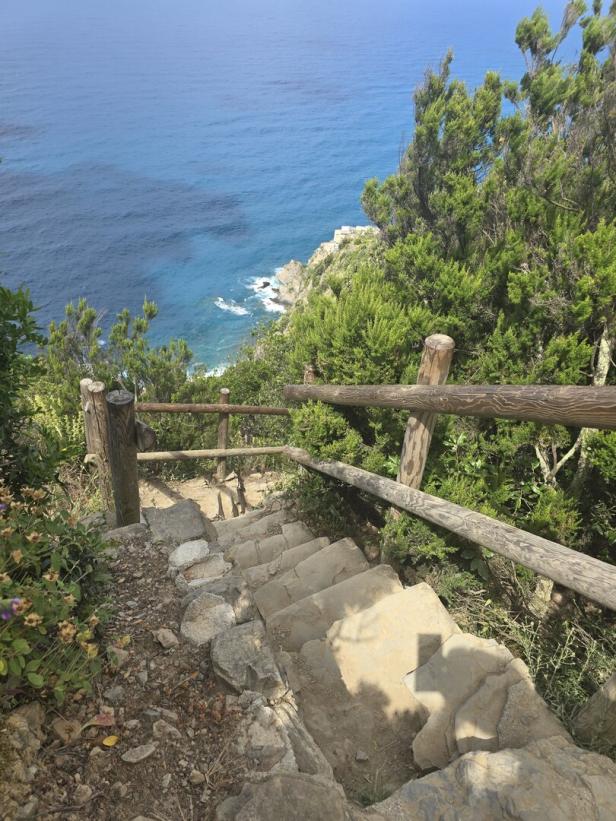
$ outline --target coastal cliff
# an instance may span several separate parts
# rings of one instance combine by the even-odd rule
[[[277,292],[273,301],[287,309],[305,301],[310,290],[324,283],[324,275],[334,263],[335,259],[343,249],[349,251],[355,248],[363,241],[377,241],[380,231],[372,226],[343,226],[334,232],[333,238],[320,244],[305,264],[296,260],[291,260],[278,270],[273,288]]]

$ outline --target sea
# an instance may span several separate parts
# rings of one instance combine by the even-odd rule
[[[160,308],[151,330],[152,341],[160,345],[172,337],[185,337],[199,362],[209,369],[224,368],[256,327],[282,310],[272,299],[277,269],[292,258],[304,261],[342,225],[367,224],[359,200],[366,179],[392,174],[413,131],[412,93],[429,68],[436,68],[448,48],[454,50],[453,74],[474,88],[490,68],[509,78],[520,78],[526,66],[513,40],[517,22],[537,6],[533,0],[216,0],[1,0],[0,19],[0,284],[30,288],[40,325],[62,318],[65,304],[84,297],[96,308],[105,331],[122,308],[137,312],[146,297]],[[559,25],[565,0],[542,0],[552,24]]]

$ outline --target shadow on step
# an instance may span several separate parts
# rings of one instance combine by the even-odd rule
[[[282,654],[291,685],[297,696],[303,720],[330,763],[349,797],[366,805],[382,800],[403,784],[427,771],[443,768],[464,753],[476,750],[492,751],[522,747],[538,739],[568,734],[535,690],[525,664],[497,642],[462,633],[446,613],[410,613],[396,625],[384,618],[384,606],[377,606],[334,623],[325,638],[308,641],[297,654]],[[412,622],[425,624],[433,620],[435,632],[415,632]],[[408,591],[397,602],[403,604]]]

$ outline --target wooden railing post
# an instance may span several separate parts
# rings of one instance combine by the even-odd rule
[[[116,523],[118,527],[140,522],[140,511],[137,466],[137,449],[135,425],[135,405],[134,396],[126,390],[115,390],[106,395],[109,419],[109,437],[111,472],[116,514]]]
[[[229,413],[220,413],[218,427],[218,439],[217,448],[224,449],[228,448],[229,422]],[[223,482],[227,473],[227,465],[225,457],[220,457],[217,461],[216,477],[218,482]],[[229,404],[229,396],[230,392],[228,388],[222,388],[220,391],[219,401],[220,405]]]
[[[106,389],[104,383],[87,378],[80,381],[80,391],[84,422],[87,453],[91,460],[95,463],[102,500],[106,510],[113,510],[114,506],[111,477],[111,472],[109,451],[108,414],[106,399]]]
[[[306,364],[304,367],[303,378],[303,382],[305,385],[316,384],[316,367],[312,364]]]
[[[436,419],[436,414],[429,412],[415,412],[408,418],[402,450],[398,480],[409,487],[418,489],[421,484]],[[453,355],[455,344],[452,338],[443,334],[434,334],[425,339],[417,380],[418,385],[440,385],[446,382]]]

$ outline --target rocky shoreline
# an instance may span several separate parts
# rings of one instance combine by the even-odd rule
[[[272,301],[286,311],[298,303],[304,301],[311,287],[309,274],[310,270],[331,256],[339,252],[343,245],[367,234],[378,234],[378,229],[373,226],[343,226],[334,232],[333,238],[320,244],[306,264],[296,260],[291,260],[278,270],[275,277],[270,280],[263,280],[259,288],[274,291]]]

